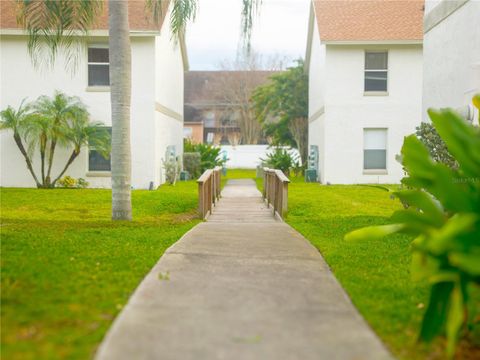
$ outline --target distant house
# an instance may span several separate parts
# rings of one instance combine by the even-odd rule
[[[427,116],[426,110],[431,107],[436,108],[451,107],[458,110],[464,116],[470,120],[478,119],[474,112],[474,108],[471,104],[471,99],[475,93],[480,93],[480,2],[473,0],[448,1],[444,0],[427,0],[425,4],[424,31],[424,75],[423,98],[424,120]]]
[[[261,136],[261,129],[254,118],[250,125],[241,114],[251,111],[248,101],[253,90],[258,86],[266,83],[269,77],[275,73],[274,71],[190,71],[185,74],[185,100],[184,111],[185,115],[184,136],[195,142],[228,145],[265,143],[265,139]],[[248,125],[257,126],[256,131],[257,141],[251,141],[245,134],[248,130]]]
[[[309,76],[309,143],[312,153],[317,153],[316,164],[320,182],[325,183],[351,184],[356,183],[397,183],[403,176],[402,166],[394,159],[401,149],[404,136],[414,132],[422,117],[422,75],[423,1],[354,1],[336,1],[318,0],[311,4],[306,60],[306,66]]]
[[[171,39],[169,13],[165,14],[163,23],[159,26],[147,20],[145,13],[145,2],[130,0],[129,7],[132,59],[131,137],[132,159],[132,187],[137,188],[149,188],[151,182],[155,187],[165,181],[162,161],[167,150],[181,156],[183,149],[183,77],[188,64],[183,38],[176,45]],[[1,19],[0,39],[1,61],[1,109],[9,106],[18,107],[23,99],[34,100],[41,95],[52,96],[57,89],[71,96],[77,96],[87,105],[93,121],[100,121],[107,127],[111,127],[111,113],[109,77],[108,26],[106,13],[100,18],[95,29],[89,32],[88,47],[79,57],[78,71],[73,74],[65,68],[65,58],[60,56],[52,70],[33,68],[27,49],[27,35],[16,23],[15,0],[0,1]],[[15,144],[11,132],[1,131],[1,167],[0,186],[13,186],[30,187],[35,185]],[[69,169],[66,175],[85,178],[94,187],[111,187],[110,161],[102,158],[92,149],[85,149]],[[55,164],[59,167],[65,164],[69,150],[56,152]],[[61,170],[56,167],[51,173],[56,174]],[[34,159],[34,165],[39,166],[39,159]]]

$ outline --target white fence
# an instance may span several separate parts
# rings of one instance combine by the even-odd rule
[[[234,146],[226,145],[221,147],[223,153],[224,152],[229,160],[227,162],[225,167],[230,168],[255,169],[261,163],[261,159],[266,159],[268,154],[275,150],[267,145],[240,145]],[[295,149],[290,149],[289,152],[294,156],[298,156],[298,151]]]

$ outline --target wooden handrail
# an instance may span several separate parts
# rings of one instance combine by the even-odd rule
[[[222,168],[218,166],[213,169],[208,169],[199,177],[197,181],[198,185],[199,201],[199,215],[201,219],[206,219],[212,212],[212,208],[218,201],[220,197],[221,187],[221,172]]]
[[[273,209],[273,215],[278,214],[281,218],[285,218],[287,216],[288,204],[288,184],[290,181],[281,170],[275,169],[264,168],[264,176],[263,183],[264,181],[263,192],[263,198],[267,203],[268,206],[272,205]]]

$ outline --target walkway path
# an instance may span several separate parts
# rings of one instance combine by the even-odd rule
[[[310,243],[288,225],[274,218],[262,201],[261,196],[252,180],[230,180],[222,193],[222,198],[207,222],[199,224],[168,250],[138,288],[106,336],[97,355],[97,359],[177,359],[181,360],[226,359],[231,360],[242,359],[280,360],[285,359],[351,359],[359,360],[390,359],[390,355],[357,312],[317,251]],[[168,271],[169,279],[164,276]]]

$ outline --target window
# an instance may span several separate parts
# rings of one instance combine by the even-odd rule
[[[99,152],[95,151],[95,147],[90,147],[89,150],[88,167],[88,171],[111,171],[111,167],[110,158],[109,156],[106,160]],[[111,137],[111,127],[108,127],[107,130],[110,134]]]
[[[364,92],[387,92],[388,65],[388,54],[385,50],[384,52],[365,52],[365,73]]]
[[[364,170],[386,170],[386,151],[387,133],[387,129],[364,129]]]
[[[88,86],[110,86],[109,73],[109,52],[108,48],[88,48]]]

